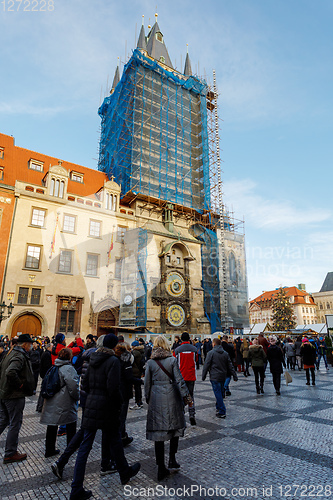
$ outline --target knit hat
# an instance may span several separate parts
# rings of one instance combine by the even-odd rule
[[[132,347],[136,347],[140,345],[138,341],[133,341],[131,345]]]
[[[103,346],[107,348],[112,349],[116,346],[118,342],[118,337],[113,334],[106,334],[103,341]]]
[[[106,335],[105,334],[100,336],[99,336],[97,341],[96,344],[98,348],[103,346],[103,342]]]
[[[303,344],[304,343],[309,341],[308,338],[304,337],[302,340]]]
[[[94,341],[94,338],[92,334],[88,334],[86,338],[86,340],[91,339],[89,340]]]
[[[55,338],[55,342],[61,344],[62,344],[65,339],[65,335],[61,333],[58,333]]]
[[[181,336],[181,340],[185,342],[188,342],[190,340],[190,336],[189,336],[188,332],[183,332]]]

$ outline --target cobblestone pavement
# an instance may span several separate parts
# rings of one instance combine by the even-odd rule
[[[180,440],[180,448],[177,457],[182,469],[160,484],[156,481],[157,468],[154,459],[153,444],[145,439],[145,427],[146,409],[129,411],[127,427],[130,435],[134,436],[134,442],[125,450],[129,463],[141,461],[141,472],[125,487],[121,485],[118,474],[100,477],[100,436],[99,433],[88,460],[85,487],[93,491],[95,499],[155,498],[176,500],[185,498],[204,499],[264,499],[333,498],[333,474],[333,435],[332,431],[333,405],[332,383],[333,369],[317,371],[316,386],[305,386],[305,372],[292,372],[293,382],[287,387],[282,377],[282,393],[280,397],[275,394],[270,373],[266,375],[265,394],[258,396],[255,391],[254,376],[246,378],[240,373],[238,383],[232,382],[230,387],[232,395],[226,399],[227,417],[224,421],[215,417],[215,399],[209,382],[197,382],[195,393],[197,415],[197,426],[187,426],[185,437]],[[0,465],[0,496],[1,500],[48,499],[68,499],[76,454],[65,469],[63,481],[59,481],[51,472],[52,458],[44,459],[44,442],[46,428],[39,423],[39,415],[35,412],[36,398],[27,398],[18,451],[28,453],[28,459],[19,464]],[[62,451],[66,444],[66,436],[58,438],[58,445]],[[0,439],[0,456],[4,453],[5,432]]]

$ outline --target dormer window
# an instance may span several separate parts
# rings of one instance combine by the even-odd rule
[[[61,198],[63,198],[65,185],[64,181],[60,181],[59,179],[51,178],[50,191],[50,195],[53,196]]]
[[[32,159],[30,159],[29,162],[28,168],[34,170],[41,172],[43,172],[43,167],[44,163],[40,161]]]
[[[289,303],[294,303],[294,296],[290,296],[289,301],[291,302]]]
[[[71,180],[77,182],[83,183],[83,174],[81,173],[77,173],[79,172],[72,171],[71,174]]]
[[[160,60],[159,58],[160,62],[165,63],[165,58],[162,56],[160,56]]]
[[[159,42],[163,43],[163,37],[162,33],[158,32],[157,34],[156,32],[156,38]]]

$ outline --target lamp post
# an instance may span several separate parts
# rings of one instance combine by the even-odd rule
[[[4,303],[0,304],[0,326],[2,322],[2,321],[9,318],[11,315],[14,307],[11,301],[10,305],[6,305],[4,301],[2,302]],[[5,315],[5,311],[7,307],[7,315]]]

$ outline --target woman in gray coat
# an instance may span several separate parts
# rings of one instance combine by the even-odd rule
[[[158,466],[158,480],[162,480],[170,474],[169,469],[177,470],[181,467],[176,461],[175,457],[178,447],[179,437],[184,435],[184,431],[186,426],[185,419],[183,397],[189,397],[189,392],[182,376],[176,359],[172,355],[168,341],[162,334],[155,339],[150,360],[147,362],[145,374],[145,396],[148,407],[146,433],[146,438],[155,442],[155,448],[156,462]],[[168,470],[165,466],[164,457],[164,442],[170,440],[170,452]]]
[[[45,458],[59,454],[61,450],[55,449],[58,425],[66,425],[67,439],[67,446],[76,432],[76,427],[79,393],[79,377],[71,362],[72,356],[72,352],[70,348],[65,348],[59,351],[58,357],[55,361],[54,365],[59,367],[59,374],[61,389],[51,398],[44,401],[40,422],[47,425],[46,439],[45,444]]]

